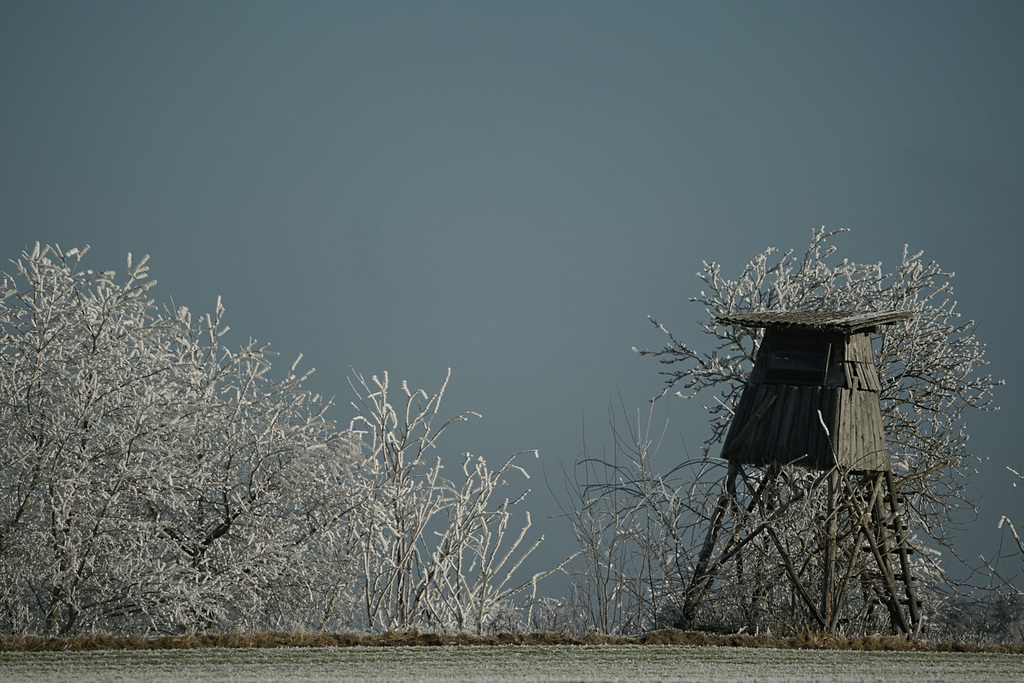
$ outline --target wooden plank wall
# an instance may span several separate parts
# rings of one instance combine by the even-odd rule
[[[835,465],[837,456],[841,464],[855,470],[878,471],[889,468],[878,400],[878,383],[869,333],[853,334],[846,344],[833,343],[826,382],[829,386],[768,384],[763,382],[766,345],[762,345],[748,384],[741,398],[722,452],[722,458],[761,466],[772,463],[797,464],[818,469],[827,469]]]

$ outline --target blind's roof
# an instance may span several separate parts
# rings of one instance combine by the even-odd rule
[[[827,331],[840,331],[848,334],[860,330],[903,321],[913,317],[912,313],[904,311],[863,311],[841,310],[834,311],[812,310],[801,310],[797,311],[769,311],[745,313],[723,316],[716,319],[718,323],[752,327],[791,327]]]

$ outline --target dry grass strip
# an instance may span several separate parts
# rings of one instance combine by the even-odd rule
[[[405,632],[374,634],[339,633],[335,634],[310,633],[217,634],[151,637],[122,637],[103,635],[75,638],[46,638],[30,636],[0,636],[0,651],[21,652],[227,648],[330,647],[466,646],[511,645],[674,645],[798,649],[959,652],[978,652],[1024,654],[1024,648],[1012,645],[984,646],[967,643],[927,643],[895,636],[841,637],[831,634],[802,634],[788,639],[764,635],[722,634],[665,629],[634,637],[593,634],[578,638],[565,634],[546,632],[526,634],[503,634],[483,636],[428,633],[412,630]]]

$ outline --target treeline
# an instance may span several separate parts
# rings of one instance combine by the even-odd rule
[[[129,638],[267,633],[569,634],[625,637],[672,628],[784,638],[821,631],[814,607],[822,601],[827,488],[804,470],[755,475],[723,493],[724,465],[709,452],[723,436],[759,340],[750,333],[706,323],[718,350],[699,354],[672,336],[656,357],[668,367],[666,390],[717,392],[708,404],[714,432],[702,455],[659,470],[657,454],[669,430],[656,416],[610,412],[610,445],[593,457],[585,444],[559,500],[577,541],[566,561],[531,576],[522,567],[541,541],[509,480],[526,475],[517,452],[495,465],[480,457],[445,453],[445,433],[475,413],[445,414],[447,376],[436,391],[416,390],[383,374],[351,377],[352,421],[340,426],[329,417],[330,402],[306,390],[298,359],[283,373],[268,348],[252,340],[237,349],[228,345],[221,304],[208,316],[154,303],[145,259],[129,263],[124,276],[84,268],[84,250],[37,246],[13,263],[0,282],[0,634],[69,639],[99,633]],[[979,461],[967,448],[964,408],[986,408],[997,382],[974,371],[985,363],[972,323],[957,322],[946,273],[907,252],[895,273],[847,262],[829,266],[828,234],[820,231],[802,259],[787,253],[773,265],[766,250],[733,281],[708,263],[700,301],[712,313],[770,308],[843,309],[876,298],[895,310],[914,310],[913,321],[880,341],[881,400],[899,494],[906,502],[916,595],[923,599],[921,628],[913,639],[1024,644],[1023,594],[993,566],[981,568],[997,587],[974,595],[951,585],[939,560],[956,510],[970,505],[960,485]],[[836,637],[866,637],[892,630],[876,571],[860,559],[846,564],[841,594],[832,597]],[[563,597],[538,597],[538,582],[558,570],[570,578]],[[1002,520],[1012,541],[1001,561],[1018,567],[1024,549],[1010,519]],[[734,526],[714,538],[707,533],[717,507],[733,509]],[[853,559],[860,538],[854,524],[835,551]]]
[[[0,633],[68,636],[98,632],[117,634],[421,628],[478,631],[494,605],[533,586],[532,577],[511,585],[511,571],[536,545],[525,540],[527,527],[509,530],[515,499],[492,505],[490,495],[518,470],[514,455],[497,469],[467,454],[459,477],[444,477],[435,444],[449,426],[471,416],[467,413],[435,425],[443,394],[390,388],[388,376],[355,379],[357,417],[342,429],[327,417],[328,401],[304,389],[297,361],[284,373],[272,371],[270,350],[254,341],[234,350],[225,345],[221,305],[210,315],[194,317],[184,308],[158,308],[150,298],[146,260],[128,260],[126,276],[83,268],[84,250],[35,245],[0,282]]]

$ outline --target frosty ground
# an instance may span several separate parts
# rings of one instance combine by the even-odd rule
[[[720,647],[613,645],[561,646],[493,646],[230,649],[40,653],[0,653],[0,679],[7,681],[184,681],[188,680],[233,681],[368,680],[600,681],[631,680],[728,681],[744,678],[753,680],[916,681],[1014,681],[1024,669],[1024,655],[977,653],[887,652],[755,649]]]

